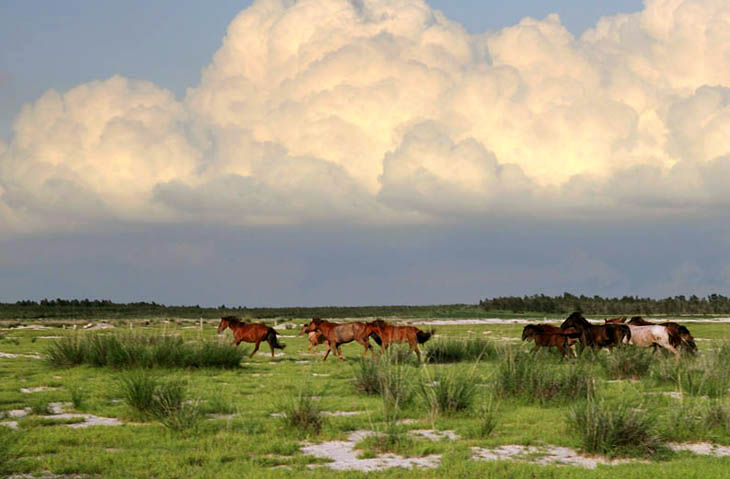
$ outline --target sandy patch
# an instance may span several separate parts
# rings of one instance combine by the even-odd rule
[[[612,460],[599,456],[591,456],[581,455],[571,448],[547,445],[543,447],[516,445],[506,445],[491,449],[472,447],[473,459],[490,461],[501,460],[522,460],[542,465],[570,465],[594,470],[599,464],[608,465],[625,464],[629,461],[620,459]]]
[[[21,329],[40,330],[45,330],[50,329],[49,327],[40,325],[22,325],[14,327],[8,329]]]
[[[41,355],[31,354],[20,354],[8,353],[0,352],[0,358],[10,358],[8,359],[17,358],[26,358],[41,359]]]
[[[331,375],[327,373],[312,373],[312,376],[317,377],[328,377]]]
[[[418,430],[412,430],[408,432],[411,434],[416,435],[432,441],[439,441],[444,439],[455,440],[459,439],[459,436],[451,430],[445,430],[441,431],[430,429],[420,429]]]
[[[48,391],[58,390],[59,388],[56,387],[38,386],[39,387],[21,388],[20,391],[22,393],[27,394],[39,392]]]
[[[212,420],[220,419],[225,420],[230,420],[236,417],[236,415],[234,414],[208,414],[208,418]]]
[[[705,442],[700,443],[670,443],[669,446],[673,451],[688,451],[700,455],[711,455],[715,457],[726,457],[730,456],[730,447],[728,446],[717,445]]]
[[[118,419],[102,417],[89,414],[71,413],[66,413],[63,407],[65,403],[49,403],[53,415],[45,416],[42,417],[65,419],[74,419],[79,418],[84,419],[84,422],[70,424],[64,425],[71,428],[86,428],[92,426],[118,426],[122,424]]]
[[[362,414],[366,411],[322,411],[322,414],[328,416],[334,417],[353,416]]]
[[[112,325],[107,323],[89,323],[85,325],[84,324],[83,329],[87,330],[108,329],[113,329],[116,327]]]
[[[372,431],[353,431],[346,441],[330,441],[317,444],[306,443],[301,449],[302,453],[321,458],[330,459],[334,461],[323,465],[334,470],[355,470],[367,472],[399,467],[410,468],[415,466],[419,467],[432,468],[439,467],[441,455],[433,455],[417,458],[406,458],[393,454],[384,454],[374,458],[361,459],[357,457],[359,453],[355,450],[355,444],[365,438],[374,434]]]
[[[13,418],[21,418],[25,417],[29,414],[31,413],[31,408],[27,407],[27,408],[15,410],[6,411],[4,414],[8,417]]]
[[[1,426],[7,427],[14,430],[18,430],[19,429],[18,422],[16,421],[2,421],[1,423],[0,421],[0,426]]]

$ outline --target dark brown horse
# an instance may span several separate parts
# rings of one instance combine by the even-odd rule
[[[569,348],[575,343],[579,341],[580,333],[574,328],[562,329],[558,327],[547,324],[528,324],[523,329],[522,340],[525,341],[535,340],[535,346],[532,351],[533,354],[541,347],[557,347],[561,353],[563,358],[566,356],[565,348]]]
[[[262,341],[267,341],[271,349],[272,359],[274,356],[274,349],[284,349],[285,345],[280,344],[277,339],[277,333],[273,328],[260,323],[245,323],[235,316],[222,317],[217,330],[218,334],[222,332],[227,328],[231,329],[234,337],[233,342],[237,347],[242,341],[256,344],[252,353],[247,357],[251,358],[257,352]]]
[[[344,361],[339,345],[355,341],[363,345],[365,349],[363,354],[363,358],[369,350],[374,358],[374,352],[372,347],[369,342],[369,338],[372,334],[367,331],[366,323],[361,322],[335,323],[317,318],[313,318],[309,324],[304,326],[300,332],[300,334],[306,333],[319,332],[326,338],[328,348],[322,360],[326,360],[330,352],[334,350],[337,356]],[[373,335],[376,343],[380,344],[380,338]]]
[[[413,326],[395,326],[387,323],[381,319],[377,319],[367,323],[369,333],[374,333],[378,335],[382,342],[381,347],[384,352],[391,343],[406,342],[409,344],[411,350],[415,352],[420,363],[421,355],[417,344],[422,344],[429,340],[435,333],[434,328],[429,332],[425,332]]]
[[[583,345],[599,349],[603,347],[608,347],[610,351],[614,346],[625,343],[628,343],[631,338],[631,331],[629,327],[623,324],[615,324],[595,325],[589,322],[578,312],[574,312],[561,324],[560,328],[563,329],[575,328],[580,334],[580,340]]]
[[[681,347],[693,354],[697,351],[697,347],[693,337],[688,329],[684,326],[674,322],[654,323],[644,319],[640,316],[634,316],[627,323],[631,325],[640,326],[658,325],[666,328],[669,338],[670,344],[674,347]]]

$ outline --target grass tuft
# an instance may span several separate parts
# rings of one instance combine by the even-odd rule
[[[477,392],[473,371],[468,373],[455,369],[439,372],[432,376],[425,368],[419,384],[419,390],[426,406],[429,410],[432,418],[442,414],[448,415],[465,411],[471,408]]]
[[[499,349],[495,343],[489,340],[482,338],[474,338],[464,339],[444,337],[435,340],[426,346],[425,357],[426,361],[432,363],[451,363],[464,361],[487,360],[497,359],[499,353]]]
[[[607,354],[597,355],[599,361],[605,370],[608,376],[613,379],[639,379],[646,376],[650,371],[652,365],[655,361],[652,350],[628,345],[623,345],[613,349],[611,354]]]
[[[631,407],[625,403],[609,403],[602,401],[588,400],[580,403],[571,408],[568,414],[568,423],[570,428],[578,433],[584,450],[591,453],[598,453],[613,457],[617,456],[640,457],[650,457],[664,450],[664,444],[656,429],[654,417],[647,412]]]
[[[325,418],[318,404],[307,391],[300,391],[289,403],[284,406],[282,419],[286,425],[294,428],[303,433],[313,432],[318,435],[325,423]]]

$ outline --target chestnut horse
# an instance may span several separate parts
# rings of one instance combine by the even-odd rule
[[[557,347],[561,353],[563,358],[566,356],[565,347],[572,351],[571,346],[575,343],[579,341],[580,333],[574,328],[564,329],[547,324],[528,324],[523,329],[522,340],[525,341],[535,340],[535,346],[531,352],[534,353],[541,347]]]
[[[217,330],[218,334],[222,332],[227,328],[231,328],[233,335],[233,343],[237,346],[243,341],[256,344],[252,353],[248,357],[250,358],[258,351],[261,341],[266,340],[270,346],[272,358],[274,357],[274,349],[284,349],[285,345],[280,344],[277,339],[277,333],[273,328],[260,323],[244,323],[238,318],[234,316],[222,317]]]
[[[560,329],[575,328],[580,334],[580,340],[583,345],[597,348],[608,347],[610,351],[614,346],[624,343],[628,343],[631,339],[632,333],[631,329],[627,326],[623,324],[615,324],[595,325],[589,322],[578,312],[574,312],[561,324]]]
[[[368,328],[368,332],[374,333],[378,335],[382,342],[381,347],[384,352],[391,343],[404,342],[408,342],[411,350],[415,352],[420,363],[422,357],[418,348],[418,344],[422,344],[429,340],[435,333],[434,328],[429,332],[425,332],[413,326],[398,326],[390,325],[381,319],[377,319],[367,324]]]
[[[369,337],[372,336],[376,343],[380,344],[380,338],[373,334],[367,331],[366,323],[361,322],[339,323],[331,322],[317,318],[313,318],[309,324],[304,326],[299,334],[317,332],[321,333],[327,342],[328,348],[323,358],[323,361],[327,359],[329,352],[333,350],[340,360],[344,360],[340,349],[340,345],[354,341],[362,344],[365,349],[363,354],[363,358],[369,350],[374,358],[374,352],[372,347],[369,342]]]
[[[308,337],[309,343],[308,352],[312,352],[320,344],[327,342],[326,337],[319,331],[313,331],[307,332],[306,330],[308,325],[304,324],[298,334],[301,335],[307,333]]]

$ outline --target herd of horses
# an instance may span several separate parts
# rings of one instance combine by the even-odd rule
[[[543,347],[547,348],[556,347],[565,358],[567,350],[576,354],[572,347],[576,342],[595,350],[605,347],[609,349],[622,344],[668,350],[678,358],[681,349],[694,353],[697,349],[694,339],[687,328],[674,322],[652,323],[638,316],[629,319],[622,317],[605,320],[604,324],[594,324],[585,319],[581,313],[575,311],[559,327],[548,324],[528,324],[523,328],[522,341],[535,341],[534,352]],[[435,330],[423,331],[413,326],[399,326],[390,324],[381,319],[365,322],[353,322],[337,323],[318,318],[314,318],[302,327],[299,334],[308,334],[310,352],[320,344],[328,346],[322,360],[327,359],[331,351],[341,360],[345,360],[340,349],[340,345],[355,341],[364,347],[363,358],[369,351],[374,358],[376,353],[368,340],[373,339],[383,352],[393,343],[407,343],[421,362],[421,356],[418,345],[426,342],[435,334]],[[278,342],[276,329],[264,324],[245,322],[234,316],[222,317],[218,327],[219,334],[229,327],[233,333],[233,342],[236,346],[242,342],[256,343],[254,349],[249,356],[250,359],[258,350],[261,342],[265,341],[269,344],[273,358],[275,349],[284,349],[285,345]]]
[[[556,347],[565,358],[567,349],[576,352],[569,348],[579,342],[585,347],[589,347],[595,350],[605,347],[610,350],[614,347],[623,344],[629,344],[640,347],[651,347],[655,350],[664,349],[679,357],[681,349],[693,354],[698,350],[694,339],[686,327],[675,322],[653,323],[637,316],[631,318],[621,317],[604,320],[604,324],[594,324],[585,319],[580,312],[574,312],[558,327],[547,324],[528,325],[523,328],[522,341],[535,341],[533,352],[542,347]]]

